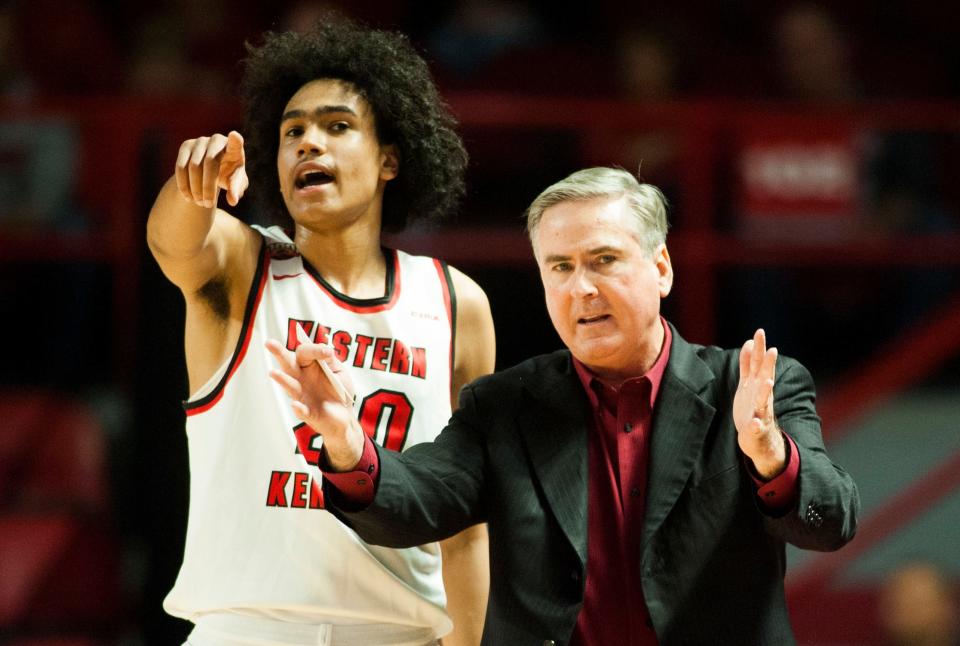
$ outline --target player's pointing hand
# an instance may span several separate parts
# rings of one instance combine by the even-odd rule
[[[219,190],[224,188],[227,192],[227,201],[232,206],[236,206],[249,184],[245,168],[244,139],[237,131],[232,131],[227,135],[218,134],[184,141],[180,147],[175,168],[175,175],[178,189],[185,200],[206,208],[216,207]]]

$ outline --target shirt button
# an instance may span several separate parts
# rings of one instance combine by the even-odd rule
[[[640,496],[641,491],[639,487],[633,487],[630,491],[630,495],[635,498]]]
[[[624,426],[624,433],[628,433],[632,432],[633,428],[631,423],[627,422]]]
[[[370,474],[374,473],[375,467],[372,463],[367,469],[367,473]]]

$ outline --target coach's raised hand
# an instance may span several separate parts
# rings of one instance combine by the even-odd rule
[[[227,135],[218,134],[186,140],[181,144],[176,163],[175,174],[177,187],[184,199],[197,205],[207,208],[215,208],[220,188],[227,190],[227,202],[234,207],[239,201],[249,184],[245,168],[244,140],[237,131],[232,131]]]
[[[752,462],[759,475],[767,481],[782,472],[786,465],[785,441],[774,417],[773,392],[777,354],[777,348],[766,349],[765,332],[758,328],[753,338],[745,342],[741,349],[739,362],[740,374],[738,388],[734,398],[733,409],[734,423],[738,433],[739,447]]]
[[[338,379],[351,397],[353,393],[352,382],[329,346],[303,342],[292,352],[284,348],[278,341],[271,339],[266,342],[266,347],[276,359],[279,369],[270,371],[271,378],[283,388],[292,401],[291,406],[296,417],[309,425],[323,436],[323,448],[328,464],[335,471],[349,471],[360,461],[364,447],[364,434],[349,402],[342,397],[332,379]],[[334,374],[329,379],[318,363],[324,361]]]

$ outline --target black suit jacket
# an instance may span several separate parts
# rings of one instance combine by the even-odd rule
[[[777,517],[762,510],[738,446],[730,408],[738,381],[738,352],[689,344],[674,331],[671,355],[654,409],[646,512],[641,550],[635,561],[623,566],[639,568],[650,617],[662,645],[683,644],[781,645],[794,643],[784,600],[785,542],[816,550],[835,550],[854,537],[859,499],[855,483],[825,453],[814,403],[814,385],[806,368],[790,358],[779,357],[775,389],[775,411],[779,425],[795,440],[800,452],[799,499],[796,507]],[[582,603],[587,555],[587,438],[590,409],[567,350],[532,359],[466,386],[451,422],[434,442],[418,445],[401,454],[379,449],[380,475],[374,502],[364,510],[347,511],[334,489],[327,487],[328,506],[366,541],[403,548],[446,538],[473,524],[489,522],[491,586],[483,644],[534,645],[569,642]]]

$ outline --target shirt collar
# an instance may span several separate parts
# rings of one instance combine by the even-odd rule
[[[672,344],[672,332],[665,319],[661,315],[660,320],[664,330],[664,339],[659,356],[651,367],[645,374],[626,380],[620,386],[635,380],[646,379],[650,384],[650,399],[649,403],[652,410],[657,397],[664,373],[669,360],[670,351]],[[616,395],[617,391],[603,384],[592,372],[588,367],[574,357],[572,357],[574,368],[593,408],[597,409],[601,404],[598,393],[601,389],[612,390],[613,401],[616,401]]]

